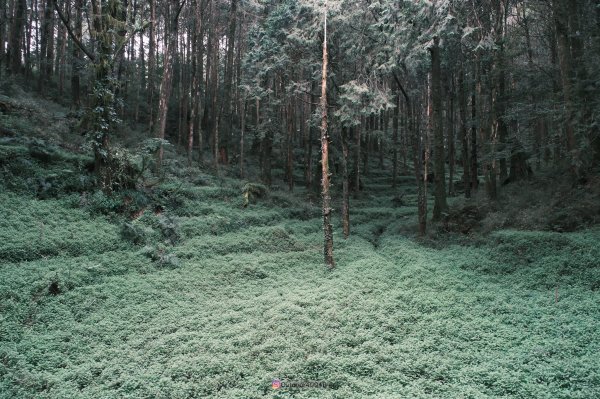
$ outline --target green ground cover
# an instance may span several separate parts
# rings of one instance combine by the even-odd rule
[[[344,242],[336,224],[335,249],[337,268],[331,273],[322,266],[322,232],[318,206],[306,203],[301,189],[292,195],[278,191],[243,208],[242,181],[205,176],[200,183],[174,177],[159,187],[165,200],[160,212],[150,206],[124,224],[99,197],[82,202],[76,194],[43,199],[26,190],[3,189],[0,199],[3,216],[0,220],[0,397],[5,398],[426,398],[600,398],[600,244],[600,229],[569,233],[504,230],[469,239],[467,244],[449,239],[442,245],[427,245],[404,233],[416,225],[414,195],[407,195],[407,206],[393,206],[389,180],[382,174],[369,177],[364,195],[352,203],[352,237]],[[327,389],[271,389],[272,378],[301,382],[318,381],[328,384]],[[401,180],[407,192],[414,193],[409,175]]]

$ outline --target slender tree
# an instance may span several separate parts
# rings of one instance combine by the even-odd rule
[[[349,185],[348,162],[349,155],[348,136],[348,131],[352,129],[342,127],[341,132],[342,156],[342,226],[344,238],[347,239],[350,234],[350,192]]]
[[[23,48],[22,44],[26,21],[26,13],[27,7],[26,0],[15,0],[15,11],[11,26],[9,45],[9,69],[11,73],[16,74],[21,72],[23,57]]]
[[[324,256],[325,264],[330,268],[335,268],[335,262],[333,256],[333,229],[331,223],[331,216],[332,210],[331,206],[330,185],[329,158],[329,143],[328,120],[327,84],[328,62],[327,31],[327,5],[326,3],[324,15],[322,72],[321,87],[321,98],[320,102],[321,112],[321,139],[322,187],[322,196],[323,202],[322,206],[323,218],[324,242]]]
[[[169,99],[171,95],[172,87],[174,59],[175,59],[178,42],[178,24],[179,16],[186,1],[175,0],[171,0],[169,8],[169,24],[168,42],[164,56],[165,60],[162,80],[160,88],[159,105],[157,114],[156,131],[156,137],[164,140],[166,125]],[[158,166],[162,165],[163,159],[163,147],[161,144],[158,155]]]
[[[439,39],[436,35],[433,40],[433,44],[430,48],[432,65],[431,82],[431,95],[432,123],[434,140],[435,188],[435,201],[433,211],[433,220],[437,221],[442,218],[442,214],[448,212],[448,206],[446,198],[445,179],[445,156],[444,145],[442,103],[441,94],[441,60],[439,43]]]

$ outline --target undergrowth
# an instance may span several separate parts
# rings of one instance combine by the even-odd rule
[[[338,216],[334,217],[336,269],[328,272],[322,263],[322,223],[319,204],[304,200],[311,195],[298,187],[293,194],[274,189],[244,200],[244,185],[257,183],[218,176],[174,162],[167,164],[162,178],[142,180],[136,190],[124,190],[110,195],[85,187],[66,188],[58,184],[52,195],[41,195],[24,183],[28,176],[45,176],[66,165],[76,165],[83,156],[56,148],[49,161],[35,160],[26,141],[0,142],[2,179],[0,231],[0,398],[396,398],[417,399],[510,398],[585,399],[600,397],[600,346],[597,333],[600,320],[600,230],[593,228],[572,232],[529,230],[512,225],[484,231],[495,212],[487,212],[468,233],[445,231],[443,224],[426,239],[415,240],[416,202],[412,176],[401,176],[399,188],[391,190],[386,172],[373,172],[365,181],[365,191],[351,201],[351,237],[343,240]],[[273,390],[270,383],[275,377],[286,382],[322,383],[323,388]],[[464,206],[461,200],[453,199],[454,206]],[[87,172],[73,169],[73,176]],[[66,181],[67,172],[56,179]],[[402,194],[403,203],[393,202]]]

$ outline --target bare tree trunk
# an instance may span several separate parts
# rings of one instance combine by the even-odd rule
[[[498,43],[498,47],[496,63],[497,73],[497,94],[495,100],[495,111],[497,135],[495,137],[500,144],[499,149],[503,154],[500,158],[500,181],[503,183],[508,176],[506,158],[504,155],[504,150],[508,137],[508,128],[505,119],[507,106],[506,89],[505,41],[505,27],[508,14],[507,5],[506,1],[497,2],[496,15],[497,20],[495,30]]]
[[[179,0],[171,0],[170,7],[170,17],[168,33],[168,45],[165,51],[165,57],[163,77],[160,88],[159,105],[157,117],[156,132],[156,138],[165,139],[165,133],[169,99],[171,94],[172,88],[173,66],[178,44],[178,20],[181,9]],[[161,144],[158,155],[158,167],[160,170],[163,160],[163,147]]]
[[[342,190],[343,191],[342,198],[342,220],[343,234],[345,239],[349,238],[350,230],[349,203],[349,186],[348,163],[349,152],[348,143],[348,128],[342,128],[341,131],[342,155],[342,173],[343,177]]]
[[[200,93],[204,77],[204,53],[205,49],[204,44],[204,39],[206,28],[203,17],[205,14],[207,0],[200,0],[200,8],[196,10],[196,18],[202,21],[198,33],[199,35],[197,45],[198,45],[196,54],[197,58],[197,66],[198,86],[200,90],[197,93],[197,97],[195,101],[197,110],[196,123],[196,128],[198,140],[198,159],[201,164],[203,161],[203,153],[204,143],[202,127],[203,128],[202,122],[205,116],[200,113],[205,111],[202,100],[205,97]],[[204,91],[207,92],[207,87],[205,86]]]
[[[231,0],[229,19],[229,28],[227,38],[227,50],[224,81],[224,85],[222,105],[223,111],[220,116],[225,118],[222,125],[221,151],[224,155],[224,159],[228,159],[229,143],[232,127],[231,97],[232,88],[232,84],[234,73],[233,63],[234,59],[235,43],[237,20],[237,0]]]
[[[32,5],[29,10],[28,21],[26,22],[25,53],[25,77],[27,80],[31,79],[32,69],[31,44],[32,46],[32,33],[34,24],[35,14],[34,10],[35,8],[33,0],[30,5]]]
[[[595,161],[600,161],[600,129],[595,121],[594,110],[593,104],[596,100],[596,96],[593,92],[589,90],[589,76],[585,57],[586,53],[586,42],[590,45],[594,43],[584,39],[588,34],[583,33],[585,28],[582,23],[585,19],[583,14],[585,11],[585,6],[581,0],[568,0],[567,4],[571,49],[571,54],[573,62],[574,84],[574,93],[577,99],[580,109],[576,116],[577,120],[578,126],[585,126],[585,133],[581,134],[582,141],[589,147],[588,150],[591,156],[578,156],[577,160],[582,162],[581,172],[588,173],[595,164]],[[600,9],[600,4],[597,1],[593,2],[596,9]],[[595,42],[599,41],[597,32],[594,36]]]
[[[313,166],[312,152],[313,150],[313,137],[315,137],[314,131],[315,129],[312,124],[308,128],[308,137],[306,151],[306,169],[305,173],[306,185],[307,190],[311,191],[313,187],[313,172],[312,174]],[[310,113],[309,120],[316,111],[316,95],[315,97],[316,84],[313,79],[311,86],[310,100],[310,104],[309,111]]]
[[[392,139],[393,151],[393,161],[392,184],[392,188],[396,188],[397,184],[398,168],[398,156],[399,126],[400,104],[400,90],[398,87],[398,91],[396,95],[396,108],[394,109],[393,122],[393,135]]]
[[[219,142],[219,128],[220,110],[218,98],[218,85],[219,81],[218,77],[219,55],[218,47],[219,43],[217,32],[215,31],[217,27],[213,25],[212,29],[213,31],[211,36],[212,40],[211,61],[210,73],[211,77],[211,110],[212,116],[211,118],[212,122],[211,127],[212,131],[213,159],[213,167],[218,171],[219,163],[219,151],[220,147]],[[216,12],[213,7],[213,18]]]
[[[188,48],[190,41],[190,35],[189,31],[185,34],[181,35],[179,42],[179,50],[177,56],[177,64],[179,74],[178,85],[178,111],[178,125],[177,144],[181,148],[184,137],[184,134],[187,140],[189,129],[188,123],[189,109],[188,111],[191,90],[188,89],[192,83],[187,73],[188,60],[187,56],[190,52]]]
[[[478,179],[478,170],[477,147],[477,124],[476,126],[477,110],[476,95],[473,90],[471,97],[471,109],[472,113],[471,124],[472,122],[471,131],[471,154],[470,158],[471,178],[471,190],[477,190],[479,182]]]
[[[432,114],[432,123],[434,139],[435,187],[435,199],[433,213],[433,220],[437,221],[442,218],[442,214],[448,212],[448,206],[446,198],[445,179],[445,165],[444,146],[443,123],[441,92],[441,61],[439,43],[439,38],[435,36],[433,45],[430,49],[432,62],[432,84],[431,96]]]
[[[462,181],[465,192],[465,198],[471,198],[471,178],[470,173],[471,169],[469,151],[469,138],[467,124],[467,97],[464,78],[464,69],[461,68],[458,84],[459,94],[459,106],[460,124],[462,148],[462,155],[463,177]]]
[[[22,42],[26,20],[26,0],[16,0],[14,16],[11,27],[11,31],[9,43],[9,57],[10,61],[9,66],[9,71],[13,74],[17,74],[21,72],[23,51]]]
[[[454,196],[454,185],[455,163],[455,155],[456,153],[455,144],[455,84],[454,75],[450,73],[449,81],[450,79],[449,90],[447,90],[448,104],[447,117],[448,115],[448,151],[449,153],[448,158],[449,168],[448,191],[448,196]]]
[[[311,126],[307,126],[307,119],[309,119],[310,108],[305,104],[301,104],[301,127],[304,143],[304,180],[306,189],[310,191],[311,187],[310,182],[312,181],[311,170],[311,149],[312,145],[311,140]],[[305,95],[307,99],[311,100],[313,95]],[[312,94],[312,87],[311,89],[311,94]]]
[[[323,49],[322,75],[321,86],[321,98],[320,102],[321,110],[321,149],[322,155],[321,159],[322,163],[322,193],[323,203],[322,207],[323,215],[324,245],[324,256],[325,264],[330,268],[334,268],[335,264],[333,256],[333,231],[331,223],[331,210],[329,159],[328,109],[327,92],[328,55],[327,42],[327,8],[325,11]]]
[[[63,96],[65,76],[66,53],[67,45],[67,33],[66,28],[63,24],[59,24],[57,39],[57,53],[55,65],[55,71],[58,75],[58,92],[59,98]],[[69,1],[66,6],[68,15],[71,14]]]
[[[7,12],[7,5],[5,0],[1,0],[0,3],[0,76],[2,76],[4,69],[6,65],[6,49],[5,44],[7,37],[7,21],[8,19],[6,14]]]
[[[54,17],[54,12],[52,8],[52,3],[48,4],[49,11],[48,12],[48,40],[46,54],[45,72],[46,79],[50,82],[53,76],[54,70],[54,55],[55,49],[54,32],[55,28]]]
[[[293,134],[294,130],[293,117],[294,119],[293,110],[293,103],[291,99],[288,102],[286,114],[286,118],[287,120],[286,125],[287,129],[286,154],[287,161],[286,162],[286,173],[288,181],[288,187],[290,191],[293,191],[294,186],[293,165]]]
[[[72,63],[71,82],[71,94],[74,107],[78,109],[81,105],[80,71],[83,62],[81,49],[77,45],[73,45]],[[74,32],[78,39],[81,40],[83,33],[83,25],[82,21],[83,17],[82,11],[83,7],[83,0],[75,0],[75,27]]]
[[[200,127],[200,119],[199,115],[201,107],[201,84],[203,77],[203,35],[202,12],[203,0],[199,4],[196,0],[192,4],[193,9],[192,14],[195,18],[192,35],[192,52],[191,56],[192,66],[192,72],[191,113],[188,134],[187,146],[188,154],[188,163],[191,165],[193,161],[193,154],[194,138],[196,134],[196,130],[200,131],[199,140],[200,154],[202,151],[202,147]]]
[[[41,27],[40,48],[38,86],[38,91],[43,92],[44,88],[44,84],[49,78],[47,75],[47,66],[48,61],[47,56],[48,43],[51,39],[50,22],[52,10],[52,0],[40,0],[44,2],[44,9]]]
[[[361,168],[360,170],[361,150],[361,136],[362,128],[364,124],[364,117],[361,117],[361,123],[356,127],[355,132],[355,143],[354,166],[354,193],[355,199],[358,194],[360,190]]]
[[[5,43],[6,38],[7,34],[6,30],[7,22],[6,9],[7,5],[5,0],[1,0],[0,3],[0,78],[3,74],[4,70],[4,65],[6,64]]]
[[[384,162],[385,156],[385,152],[383,144],[383,139],[380,133],[377,139],[379,158],[379,169],[384,171],[385,167]],[[389,119],[386,111],[382,111],[380,115],[379,122],[379,131],[383,132],[383,135],[387,135],[387,133],[389,126]]]
[[[137,86],[136,95],[135,111],[134,112],[135,115],[134,120],[138,124],[140,120],[140,113],[141,93],[145,91],[147,83],[146,76],[145,40],[145,34],[142,30],[139,33],[139,64],[138,73],[139,81]],[[143,19],[144,15],[144,7],[145,1],[141,1],[141,5],[139,11]],[[136,2],[134,6],[134,10],[138,10],[138,0]]]
[[[208,133],[212,133],[211,126],[212,121],[211,114],[214,116],[214,112],[210,108],[212,104],[212,93],[211,76],[213,61],[213,45],[212,47],[214,31],[213,2],[214,1],[208,0],[208,7],[206,12],[207,18],[207,27],[206,64],[206,69],[203,77],[205,84],[204,106],[202,118],[201,127],[203,129]],[[207,141],[210,145],[212,138],[207,133]]]
[[[577,145],[575,133],[575,119],[574,90],[572,82],[574,75],[571,60],[571,54],[570,33],[568,24],[569,14],[567,1],[561,0],[553,0],[553,7],[555,27],[557,36],[559,62],[561,73],[563,92],[563,98],[565,103],[566,113],[566,128],[567,148],[570,158],[570,168],[572,176],[577,177],[578,171],[575,165],[579,164],[579,157],[577,151]]]
[[[156,7],[155,0],[149,0],[150,14],[149,39],[148,68],[148,89],[149,121],[149,130],[154,132],[154,116],[153,111],[154,105],[155,82],[156,66],[156,34],[157,28]]]
[[[363,174],[368,177],[369,174],[369,156],[372,149],[371,142],[371,132],[374,128],[374,117],[375,116],[371,115],[366,118],[365,141],[365,148],[363,152]]]
[[[412,132],[412,139],[414,170],[417,183],[417,204],[418,210],[419,236],[425,236],[427,225],[427,193],[426,180],[427,174],[426,165],[428,160],[428,156],[423,157],[424,149],[423,144],[423,140],[420,123],[420,111],[415,104],[415,110],[409,105],[409,128]]]
[[[246,102],[245,98],[241,100],[241,104],[240,109],[241,113],[240,146],[240,178],[243,179],[245,174],[244,168],[245,156],[245,148],[244,144],[245,136],[246,114]]]

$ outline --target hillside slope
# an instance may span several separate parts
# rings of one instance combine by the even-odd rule
[[[144,191],[107,196],[89,189],[84,155],[21,134],[0,140],[0,167],[3,171],[0,229],[0,397],[5,398],[414,398],[600,398],[600,345],[597,332],[600,321],[600,229],[568,233],[504,230],[470,240],[467,244],[424,245],[404,233],[416,224],[412,176],[401,177],[406,206],[393,206],[389,177],[383,172],[373,172],[366,182],[366,194],[351,203],[352,236],[343,241],[339,224],[334,225],[337,268],[329,273],[322,264],[322,234],[319,207],[306,201],[302,189],[291,194],[275,190],[243,208],[242,181],[215,176],[195,168],[172,168],[165,180]],[[289,388],[290,384],[320,383],[324,388]],[[44,147],[50,158],[36,156],[35,146]],[[285,387],[272,390],[272,379],[280,379]]]

